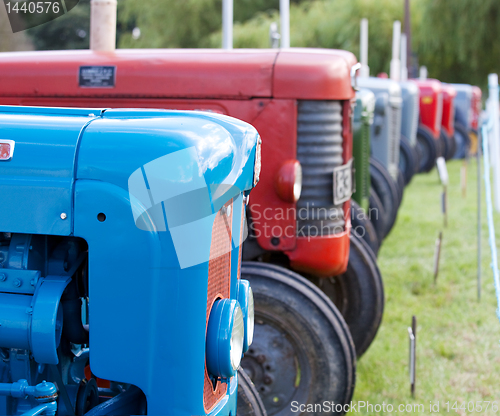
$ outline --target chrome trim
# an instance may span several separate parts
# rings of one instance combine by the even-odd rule
[[[351,83],[352,88],[356,91],[358,91],[357,80],[356,74],[359,69],[361,69],[361,63],[358,63],[352,66],[350,71]]]

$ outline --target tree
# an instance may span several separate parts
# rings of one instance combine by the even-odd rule
[[[500,65],[500,44],[498,40],[500,36],[500,2],[496,0],[423,0],[423,5],[421,23],[415,32],[415,40],[418,45],[419,61],[428,67],[430,76],[450,82],[457,82],[470,83],[484,87],[487,82],[487,73],[498,72]]]

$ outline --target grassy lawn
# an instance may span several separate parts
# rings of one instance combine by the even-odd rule
[[[500,407],[500,325],[495,313],[496,305],[488,242],[484,190],[484,184],[482,192],[482,299],[478,303],[476,286],[477,266],[477,165],[474,158],[467,166],[467,195],[463,199],[460,184],[460,171],[463,161],[448,162],[450,181],[448,192],[448,227],[444,228],[440,206],[441,188],[435,168],[431,173],[416,176],[406,189],[396,225],[384,243],[379,256],[379,266],[384,280],[386,301],[383,321],[375,341],[358,363],[357,382],[353,403],[365,402],[393,404],[394,412],[363,411],[366,414],[395,414],[400,404],[424,404],[425,414],[429,414],[429,401],[440,402],[440,414],[447,414],[445,402],[450,402],[450,407],[458,400],[457,407],[466,402],[487,401],[495,402]],[[418,318],[417,337],[417,378],[415,399],[411,399],[408,372],[409,343],[407,330],[413,314]],[[436,239],[440,230],[444,231],[439,277],[435,287],[433,281],[433,259]],[[500,243],[500,215],[496,215],[497,239]],[[488,410],[479,413],[487,415],[498,414],[500,409],[495,413],[490,402]],[[470,414],[460,409],[458,414]],[[450,410],[450,414],[456,414],[455,410]]]

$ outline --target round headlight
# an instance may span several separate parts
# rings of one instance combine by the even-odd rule
[[[207,328],[206,351],[206,363],[208,372],[214,377],[219,378],[230,378],[234,376],[239,368],[243,351],[245,330],[243,313],[237,300],[225,299],[221,299],[214,302],[210,314]]]
[[[297,202],[300,198],[302,189],[302,169],[298,160],[286,160],[280,168],[275,178],[275,189],[278,195],[283,201],[293,203]]]
[[[247,280],[241,279],[238,282],[238,301],[243,312],[245,335],[244,334],[243,353],[245,353],[253,342],[254,324],[254,304],[253,293],[250,284]]]
[[[235,310],[235,314],[233,322],[233,328],[230,343],[230,351],[231,365],[235,373],[239,369],[243,352],[243,347],[245,331],[242,309],[238,306]]]

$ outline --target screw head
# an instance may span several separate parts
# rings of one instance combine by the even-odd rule
[[[60,217],[63,221],[64,220],[67,218],[67,214],[63,212],[64,213],[61,213]]]

